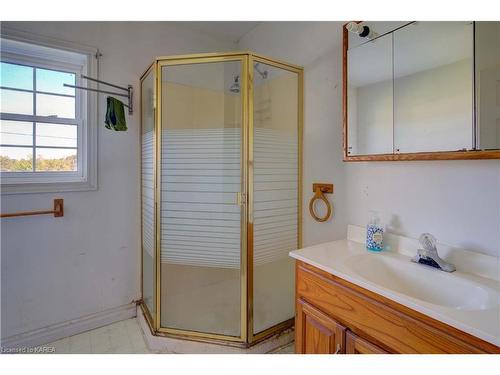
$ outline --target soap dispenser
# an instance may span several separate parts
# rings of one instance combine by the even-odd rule
[[[366,232],[366,248],[370,251],[374,251],[378,252],[383,250],[383,234],[384,230],[379,216],[376,211],[371,211],[371,217],[367,225]]]

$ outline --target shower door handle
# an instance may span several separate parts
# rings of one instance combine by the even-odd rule
[[[246,194],[241,192],[238,192],[237,194],[236,203],[237,205],[242,206],[246,204]]]

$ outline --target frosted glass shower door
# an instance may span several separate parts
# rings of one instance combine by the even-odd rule
[[[287,253],[298,248],[299,242],[299,201],[299,185],[300,181],[299,154],[300,136],[299,73],[256,61],[253,65],[253,139],[252,155],[253,163],[253,192],[250,209],[253,213],[253,329],[254,335],[294,317],[294,263]]]
[[[155,147],[154,88],[155,80],[154,69],[150,69],[141,81],[141,183],[142,237],[142,292],[143,300],[153,320],[155,320],[156,311],[155,294],[155,228],[154,205],[154,161]]]
[[[172,330],[182,330],[241,337],[241,246],[242,208],[239,204],[239,193],[244,192],[242,181],[242,117],[241,60],[189,63],[162,66],[161,73],[161,283],[161,327]]]

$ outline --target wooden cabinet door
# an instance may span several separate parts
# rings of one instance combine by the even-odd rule
[[[389,354],[386,351],[349,331],[346,331],[346,354]]]
[[[300,299],[297,301],[296,332],[296,353],[301,354],[340,354],[345,352],[345,328],[334,320],[313,306]]]

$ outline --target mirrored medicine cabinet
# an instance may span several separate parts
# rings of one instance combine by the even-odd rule
[[[343,106],[344,128],[344,161],[476,159],[500,159],[500,22],[458,22],[349,22],[343,26]]]

